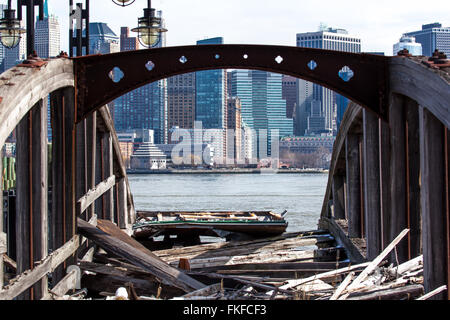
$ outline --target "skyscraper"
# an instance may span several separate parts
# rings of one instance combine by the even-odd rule
[[[137,50],[139,49],[139,41],[137,37],[130,37],[130,31],[128,27],[121,27],[120,42],[120,52]]]
[[[195,85],[196,87],[195,73],[186,73],[184,74],[174,76],[167,79],[168,107],[168,127],[169,129],[175,126],[182,128],[193,128],[195,119],[195,110],[196,96]]]
[[[154,139],[156,144],[163,144],[168,142],[167,115],[168,110],[167,99],[167,79],[163,79],[143,86],[128,93],[120,97],[114,101],[114,119],[116,130],[120,132],[137,129],[150,129],[154,130]],[[121,48],[126,51],[138,49],[138,43],[135,37],[130,37],[127,28],[121,28],[121,39],[122,43]],[[165,33],[163,33],[161,40],[156,47],[162,47],[166,45]],[[157,15],[162,18],[162,12],[158,10]],[[164,19],[162,23],[164,28]]]
[[[399,42],[393,45],[393,56],[397,55],[398,52],[404,49],[408,50],[411,55],[417,56],[422,55],[422,46],[420,43],[416,43],[414,37],[410,36],[403,35],[400,39]]]
[[[286,116],[289,118],[293,118],[293,114],[297,101],[297,78],[291,76],[285,75],[283,75],[282,80],[282,98],[286,100]]]
[[[234,70],[232,73],[232,95],[240,98],[241,104],[241,112],[242,120],[248,127],[257,131],[260,135],[263,130],[267,130],[267,154],[271,155],[271,134],[277,129],[280,137],[293,134],[293,120],[286,117],[286,101],[282,97],[282,75],[273,73],[256,70]],[[261,155],[265,152],[260,149],[258,144],[258,153]]]
[[[90,54],[106,54],[110,53],[119,52],[120,48],[119,43],[119,38],[109,27],[106,23],[100,22],[95,22],[93,23],[89,23],[89,50]]]
[[[227,101],[226,80],[226,70],[220,69],[218,70],[211,70],[196,72],[196,100],[195,117],[196,121],[201,121],[203,128],[207,129],[214,128],[226,128],[226,105]],[[197,41],[197,45],[216,44],[223,44],[223,37],[217,37],[208,39]]]
[[[44,16],[42,20],[37,19],[36,23],[35,34],[35,47],[37,55],[42,58],[46,58],[55,57],[59,55],[60,51],[60,26],[57,17],[53,15],[49,15],[48,10],[48,3],[49,2],[45,1],[45,9]]]
[[[357,53],[361,51],[361,39],[356,36],[349,35],[347,31],[343,29],[326,28],[322,27],[320,31],[314,32],[298,33],[296,37],[297,42],[297,46],[302,47],[323,49]],[[336,104],[337,94],[334,92],[326,88],[316,84],[313,84],[313,100],[317,100],[321,102],[322,112],[325,117],[325,126],[324,130],[331,133],[337,129],[335,116],[336,112]],[[299,95],[301,95],[300,89],[302,80],[299,80]],[[299,105],[303,104],[299,97]],[[348,72],[348,70],[343,71]]]
[[[450,27],[445,27],[443,28],[441,23],[432,23],[423,25],[421,30],[405,33],[406,36],[410,36],[415,37],[415,42],[422,44],[422,54],[426,56],[432,56],[432,53],[437,49],[442,52],[443,52],[448,56],[450,56]]]

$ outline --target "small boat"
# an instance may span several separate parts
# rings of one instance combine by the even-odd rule
[[[208,236],[229,238],[231,234],[236,234],[247,235],[254,238],[272,236],[282,234],[286,229],[288,225],[284,218],[286,210],[280,214],[269,211],[237,211],[233,212],[227,211],[209,211],[205,212],[191,211],[137,211],[137,222],[133,225],[134,237],[142,239],[164,235],[175,235],[183,237],[189,237]]]

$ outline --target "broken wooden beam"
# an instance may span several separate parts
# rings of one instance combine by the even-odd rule
[[[137,242],[130,237],[128,243],[109,234],[101,230],[78,218],[78,229],[81,234],[94,242],[106,251],[114,255],[118,256],[143,269],[153,274],[167,284],[184,290],[186,293],[203,288],[205,285],[187,275],[183,272],[170,266],[149,251],[147,253],[142,249],[137,249],[129,243]],[[121,233],[126,236],[118,227],[116,231]]]

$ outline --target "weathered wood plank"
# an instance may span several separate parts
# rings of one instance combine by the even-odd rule
[[[406,194],[407,196],[406,187],[406,127],[405,110],[404,106],[405,98],[399,95],[393,94],[390,99],[389,114],[390,138],[390,152],[391,158],[390,165],[390,175],[391,183],[390,187],[391,195],[390,212],[389,216],[390,224],[390,231],[389,240],[392,241],[403,229],[408,227],[407,221]],[[400,263],[408,260],[408,242],[405,241],[397,246],[397,257],[392,253],[389,261],[394,262],[398,258]]]
[[[0,300],[11,300],[33,285],[49,273],[53,271],[78,249],[79,245],[79,236],[75,235],[71,240],[67,242],[60,248],[53,252],[35,265],[34,270],[28,270],[10,281],[10,284],[4,287],[0,292]]]
[[[113,175],[113,156],[112,137],[110,131],[102,134],[102,144],[103,166],[103,177],[109,177]],[[103,197],[103,209],[105,213],[105,219],[108,219],[114,222],[114,207],[113,188],[109,189],[111,190],[106,191]]]
[[[96,142],[97,126],[97,122],[96,111],[94,113],[88,116],[86,120],[86,142],[87,146],[86,147],[88,156],[86,165],[87,169],[87,179],[88,189],[94,189],[96,185],[95,177],[96,165]],[[88,211],[87,217],[89,218],[95,215],[95,205],[96,204],[92,203]]]
[[[77,280],[78,275],[76,270],[72,270],[62,279],[51,289],[51,293],[52,293],[57,296],[62,296],[66,294],[69,290],[74,289],[75,289],[76,284],[78,279]]]
[[[383,290],[357,296],[349,297],[348,300],[394,300],[413,299],[417,297],[423,293],[423,286],[419,284],[415,285],[410,285],[402,287],[387,290]]]
[[[381,224],[381,211],[380,188],[379,150],[379,121],[377,116],[369,111],[363,110],[363,151],[364,159],[363,166],[364,176],[364,203],[365,225],[365,231],[367,252],[366,257],[369,261],[374,258],[381,252],[381,238],[380,234]]]
[[[419,112],[420,134],[421,174],[421,190],[422,230],[424,273],[424,282],[425,292],[427,293],[443,285],[447,284],[448,270],[448,261],[446,245],[442,245],[447,241],[446,205],[447,207],[448,195],[446,190],[445,155],[445,149],[444,144],[446,128],[440,121],[425,108],[420,108]],[[430,299],[446,299],[447,295],[441,292]]]
[[[180,288],[186,292],[190,292],[204,287],[204,285],[188,276],[179,270],[172,268],[155,256],[149,251],[146,253],[125,242],[110,235],[90,225],[86,222],[78,218],[78,224],[80,233],[87,237],[108,252],[119,256],[153,274],[159,278],[164,282],[170,285]],[[117,228],[116,235],[118,232],[125,234]],[[137,242],[130,238],[129,242]]]
[[[333,196],[334,214],[334,218],[337,219],[345,219],[345,198],[344,194],[345,184],[344,185],[345,180],[345,176],[340,174],[335,174],[333,178],[333,183],[332,190]]]
[[[359,147],[360,139],[359,135],[349,134],[346,138],[346,179],[347,193],[348,236],[352,238],[359,238],[362,236],[361,223],[361,212],[362,208],[361,197],[361,182],[360,175],[361,171],[360,162],[360,154]]]
[[[94,188],[89,190],[87,194],[80,198],[77,203],[78,208],[77,210],[78,214],[80,214],[85,211],[88,207],[104,194],[113,188],[115,184],[115,176],[113,175],[103,181]]]
[[[117,212],[118,210],[118,224],[121,229],[126,229],[128,225],[128,221],[127,196],[126,183],[124,178],[121,178],[118,183],[117,185],[118,203]]]
[[[385,248],[381,254],[380,254],[372,261],[369,264],[356,278],[348,287],[348,291],[354,288],[356,288],[366,279],[369,274],[375,270],[378,266],[386,257],[398,244],[406,235],[409,231],[409,229],[405,229]]]

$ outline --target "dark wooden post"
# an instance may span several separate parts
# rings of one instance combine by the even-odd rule
[[[127,192],[126,187],[125,178],[121,178],[117,184],[118,188],[117,192],[118,194],[118,224],[119,228],[124,229],[128,228],[127,227],[128,217],[127,211],[128,213],[127,204]]]
[[[41,99],[25,116],[20,122],[16,129],[17,137],[16,151],[17,165],[17,201],[16,214],[17,274],[21,273],[26,270],[34,268],[34,263],[45,257],[48,253],[48,212],[47,151],[47,102]],[[47,278],[44,279],[19,296],[19,299],[41,299],[47,292]]]
[[[361,192],[360,169],[359,135],[349,133],[346,138],[346,171],[347,193],[348,226],[348,236],[352,238],[358,238],[362,236],[361,223]]]
[[[380,181],[379,158],[379,130],[378,117],[369,111],[363,109],[363,152],[364,158],[363,164],[364,176],[364,201],[365,223],[365,230],[367,253],[367,259],[372,260],[381,252],[381,239],[380,234],[381,224]]]
[[[74,118],[75,114],[74,101],[74,88],[63,88],[51,94],[52,128],[52,172],[53,186],[52,193],[53,241],[52,248],[55,250],[63,245],[66,241],[70,240],[75,233],[75,169],[75,135]],[[54,271],[53,278],[56,284],[63,276],[63,271],[67,264],[73,263],[72,257]]]
[[[103,169],[103,181],[113,175],[113,156],[112,137],[110,132],[104,132],[101,137],[102,141]],[[108,219],[114,222],[114,205],[113,188],[112,188],[103,195],[103,209],[105,213],[105,219]]]
[[[3,230],[4,230],[3,204],[3,174],[0,174],[0,195],[1,199],[0,204],[0,215],[1,213],[0,222],[0,288],[3,288],[4,278],[4,273],[3,254],[7,252],[7,237]],[[4,162],[0,161],[0,172],[3,172],[3,163]],[[1,156],[1,151],[3,148],[3,146],[0,146],[0,154]],[[0,155],[0,159],[1,161],[1,157]]]
[[[335,174],[333,178],[333,182],[332,189],[333,195],[334,217],[336,219],[345,219],[345,205],[344,184],[345,176],[342,174]]]
[[[423,244],[424,280],[425,293],[431,291],[442,285],[448,285],[449,279],[448,250],[448,146],[448,129],[433,115],[427,109],[419,108],[420,139],[421,195]],[[431,298],[433,299],[448,299],[448,290]]]
[[[86,119],[76,125],[76,182],[75,187],[76,201],[77,201],[88,192],[87,176],[87,158],[88,156],[86,146],[87,148],[86,139]],[[82,218],[87,221],[87,212],[82,213]]]
[[[390,136],[389,123],[380,119],[379,122],[379,153],[380,183],[381,205],[380,209],[381,211],[381,226],[380,230],[381,248],[383,251],[388,244],[389,246],[390,232],[390,184]]]
[[[411,259],[421,254],[421,229],[420,196],[420,147],[419,124],[419,107],[417,103],[411,99],[407,98],[405,106],[406,108],[406,134],[407,166],[406,174],[407,202],[407,224],[410,231],[408,235],[408,250],[409,254],[408,259]]]
[[[102,152],[103,150],[102,145],[103,141],[102,138],[101,133],[98,129],[96,134],[95,149],[96,154],[95,159],[95,184],[94,186],[100,183],[106,179],[104,176],[104,161],[103,163],[104,156]],[[99,219],[105,219],[104,204],[103,206],[104,197],[102,196],[95,201],[95,212]],[[99,123],[99,119],[97,117],[97,124]]]
[[[94,112],[86,118],[86,134],[87,164],[87,177],[88,189],[93,189],[96,185],[95,177],[96,167],[96,153],[97,119],[96,112]],[[93,203],[87,211],[87,218],[90,219],[95,213],[95,203]]]
[[[406,138],[406,121],[404,103],[404,97],[399,95],[393,94],[390,101],[389,112],[390,140],[390,146],[391,150],[390,155],[390,174],[391,184],[390,189],[391,193],[390,214],[390,241],[394,239],[401,231],[408,227],[407,220],[407,210],[406,205],[407,201],[406,178],[406,165],[407,161]],[[396,250],[391,254],[390,258],[392,262],[397,262],[401,263],[408,260],[408,235],[397,245]]]

